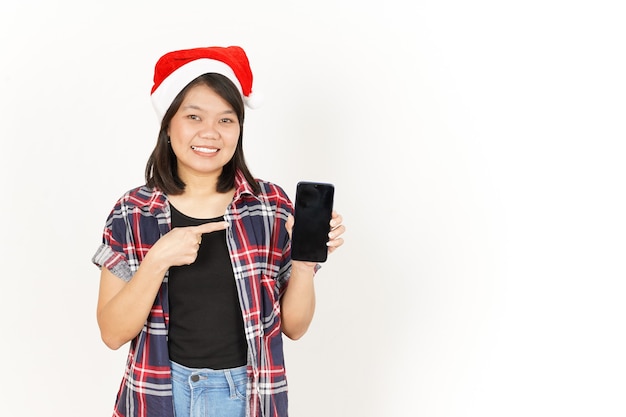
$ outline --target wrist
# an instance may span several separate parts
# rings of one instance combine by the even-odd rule
[[[160,276],[162,278],[169,269],[169,265],[165,262],[163,262],[161,257],[152,255],[152,257],[150,251],[146,255],[141,263],[140,267],[141,267],[152,275]]]
[[[292,260],[292,274],[294,273],[313,276],[317,269],[317,263],[313,262],[301,261],[296,261]]]

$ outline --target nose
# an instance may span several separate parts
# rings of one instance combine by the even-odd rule
[[[217,128],[216,127],[213,123],[207,122],[208,123],[203,123],[198,133],[199,136],[204,139],[214,139],[220,136]]]

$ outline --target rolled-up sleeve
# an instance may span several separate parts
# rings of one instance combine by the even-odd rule
[[[131,269],[123,254],[117,253],[108,245],[102,244],[95,253],[92,259],[93,263],[100,268],[104,267],[113,273],[114,275],[127,282],[132,278],[133,274]]]
[[[131,246],[128,241],[130,236],[127,216],[128,210],[124,203],[124,197],[117,202],[107,218],[102,237],[102,242],[93,256],[92,261],[96,266],[100,268],[104,267],[113,273],[114,275],[127,282],[132,278],[133,272],[128,257],[131,250]]]

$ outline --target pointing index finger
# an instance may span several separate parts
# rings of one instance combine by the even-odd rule
[[[229,227],[229,223],[225,221],[220,221],[222,222],[212,222],[201,224],[203,225],[194,226],[195,232],[199,233],[200,234],[209,233],[220,230],[223,230]]]

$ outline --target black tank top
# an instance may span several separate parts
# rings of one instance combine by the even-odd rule
[[[226,241],[226,230],[203,234],[197,259],[193,264],[185,266],[170,267],[168,280],[170,317],[168,336],[169,355],[171,360],[187,367],[219,369],[238,367],[247,364],[247,348],[241,311],[231,262]],[[211,222],[223,221],[223,217],[208,219],[196,219],[187,216],[172,207],[172,227],[193,226]]]

